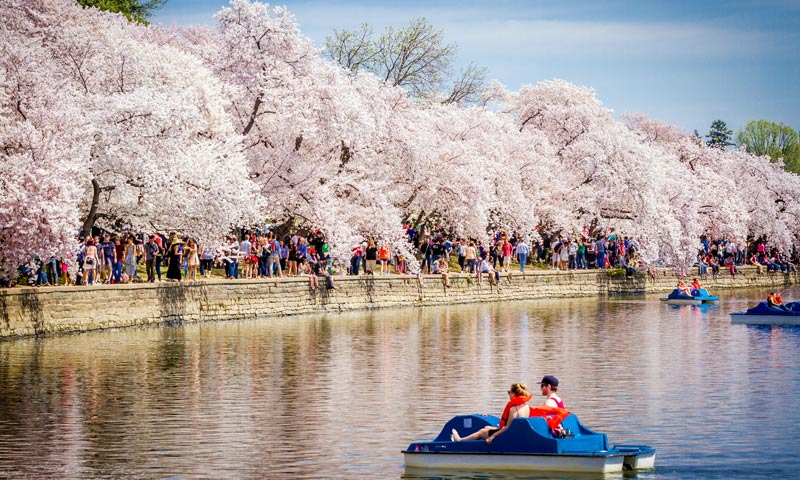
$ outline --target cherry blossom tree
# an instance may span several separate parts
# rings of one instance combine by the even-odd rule
[[[221,85],[199,59],[167,45],[163,37],[165,31],[132,24],[120,16],[81,8],[66,0],[50,2],[22,2],[9,6],[9,16],[26,14],[37,21],[20,24],[19,33],[29,39],[39,39],[47,57],[42,75],[29,79],[41,86],[55,78],[70,88],[60,94],[60,100],[81,112],[85,122],[77,126],[90,150],[86,158],[89,177],[84,233],[98,220],[105,226],[119,225],[180,231],[206,239],[216,236],[245,219],[255,219],[258,196],[248,177],[239,137],[227,112]],[[242,202],[249,192],[254,200]]]
[[[702,232],[717,238],[724,238],[743,243],[749,235],[757,237],[764,235],[785,249],[797,243],[800,238],[796,205],[800,192],[797,188],[799,178],[795,175],[781,170],[781,165],[770,164],[768,157],[759,157],[748,154],[744,150],[730,151],[710,147],[674,127],[640,115],[633,115],[626,118],[630,127],[641,134],[644,141],[661,150],[672,163],[671,171],[678,172],[682,169],[690,174],[683,183],[692,182],[692,203],[686,206],[693,215],[691,221],[701,226]],[[698,237],[690,236],[686,235],[690,241]]]
[[[391,201],[387,187],[390,169],[397,166],[394,151],[388,148],[398,112],[412,107],[403,89],[388,87],[371,75],[350,73],[322,59],[309,40],[302,36],[293,18],[284,8],[236,0],[217,14],[217,29],[193,28],[179,30],[177,44],[202,58],[224,82],[231,115],[236,119],[237,131],[245,137],[243,151],[249,162],[249,175],[260,185],[268,216],[276,220],[324,229],[338,257],[346,257],[351,246],[366,235],[399,238],[400,212]]]
[[[647,261],[665,257],[684,264],[691,259],[696,239],[704,230],[704,223],[698,219],[698,210],[692,205],[702,190],[699,180],[676,162],[673,151],[654,147],[645,137],[613,118],[611,111],[603,107],[590,88],[575,86],[559,79],[524,87],[517,93],[501,92],[495,87],[492,96],[502,99],[500,108],[515,117],[521,132],[533,132],[546,137],[553,152],[545,161],[553,174],[553,182],[547,185],[549,199],[539,208],[543,225],[551,231],[578,232],[584,224],[600,229],[614,226],[628,234],[641,238],[641,253]]]
[[[351,247],[370,235],[391,243],[397,251],[413,259],[400,226],[405,222],[443,224],[456,235],[485,238],[489,229],[556,232],[600,231],[612,226],[640,240],[642,257],[649,261],[662,259],[684,268],[691,264],[701,233],[743,242],[748,235],[767,236],[785,249],[799,241],[800,180],[766,158],[708,147],[675,127],[636,114],[617,121],[591,90],[558,79],[525,86],[513,93],[495,81],[483,91],[484,107],[419,104],[403,90],[365,72],[348,70],[323,59],[285,8],[243,0],[234,0],[217,14],[217,27],[170,28],[132,24],[120,16],[80,7],[69,0],[8,0],[0,5],[0,192],[5,201],[0,206],[0,270],[7,273],[33,254],[71,256],[78,230],[90,231],[93,225],[179,231],[209,242],[236,226],[252,224],[265,218],[290,225],[324,230],[337,260],[347,259]]]
[[[127,226],[144,229],[177,230],[206,241],[228,231],[231,227],[259,219],[259,196],[248,174],[240,136],[235,132],[219,82],[200,59],[168,45],[166,30],[134,25],[120,16],[80,7],[68,0],[34,1],[8,0],[0,8],[4,26],[2,63],[5,123],[3,131],[4,169],[10,169],[3,187],[8,193],[29,191],[30,206],[51,213],[22,215],[16,203],[9,204],[14,222],[4,222],[9,231],[3,236],[18,238],[32,228],[41,228],[41,243],[22,250],[18,245],[6,250],[4,265],[15,265],[31,251],[48,254],[60,243],[59,252],[73,246],[79,225],[74,221],[81,212],[85,234],[97,222],[106,227]],[[28,161],[28,176],[11,175],[11,169],[24,170]],[[46,216],[57,225],[48,233]],[[27,188],[35,182],[47,190]],[[40,169],[33,168],[36,162],[43,162]],[[33,225],[22,229],[21,221]],[[76,186],[82,195],[75,199]]]
[[[21,32],[36,27],[37,17],[23,5],[8,5],[0,10],[0,199],[0,246],[0,274],[13,275],[19,265],[38,254],[45,261],[51,256],[71,258],[75,251],[79,211],[78,206],[83,190],[78,186],[88,178],[85,168],[89,150],[80,132],[88,126],[81,111],[62,99],[76,92],[60,78],[51,74],[49,54],[35,38]]]

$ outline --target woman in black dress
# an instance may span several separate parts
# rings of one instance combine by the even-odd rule
[[[168,255],[168,269],[166,277],[170,281],[181,281],[181,263],[182,255],[180,243],[173,243],[170,247]]]

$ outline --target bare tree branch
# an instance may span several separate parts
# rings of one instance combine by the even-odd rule
[[[411,21],[407,27],[397,30],[389,26],[376,40],[373,36],[373,31],[368,24],[362,24],[361,30],[335,30],[334,35],[326,38],[326,55],[339,65],[354,72],[361,71],[371,72],[392,86],[403,87],[419,99],[447,104],[463,104],[480,102],[478,94],[485,84],[486,69],[472,64],[461,70],[457,76],[453,76],[453,65],[457,50],[457,45],[445,43],[444,32],[436,29],[423,17]]]

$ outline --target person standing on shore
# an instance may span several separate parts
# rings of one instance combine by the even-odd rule
[[[198,252],[199,247],[193,239],[189,239],[188,242],[187,247],[185,250],[185,255],[187,259],[188,270],[187,279],[192,280],[196,280],[196,271],[200,264]]]
[[[155,235],[150,234],[149,241],[145,245],[145,261],[147,277],[147,281],[150,283],[155,283],[155,267],[156,259],[159,249],[158,245],[155,241]]]
[[[124,265],[125,246],[118,235],[114,235],[113,241],[115,246],[115,261],[112,267],[112,271],[113,281],[116,284],[120,284],[121,282]]]
[[[135,272],[136,264],[136,247],[134,241],[133,235],[128,235],[126,241],[124,253],[125,265],[125,272],[128,276],[129,280],[132,281]]]
[[[513,247],[511,243],[505,237],[501,240],[502,244],[500,248],[502,257],[502,271],[506,272],[510,272],[511,259],[513,251]]]
[[[83,257],[83,271],[82,284],[87,285],[94,284],[97,279],[96,276],[96,270],[100,262],[94,240],[90,238],[87,239]],[[91,278],[91,283],[87,282]]]
[[[391,250],[389,244],[385,242],[382,242],[379,251],[380,271],[381,275],[388,275],[390,272],[389,262],[391,257]]]
[[[457,254],[457,259],[459,267],[459,273],[463,273],[465,269],[466,263],[466,244],[464,238],[458,242],[455,243],[453,247]]]
[[[601,269],[605,269],[606,245],[606,240],[602,235],[598,235],[597,239],[594,244],[595,248],[596,256],[596,268]]]
[[[166,278],[167,276],[168,281],[181,281],[181,272],[182,250],[182,241],[176,239],[170,246],[168,254],[168,268]]]
[[[477,252],[476,247],[474,241],[470,241],[465,251],[466,269],[468,273],[476,273],[477,268]]]
[[[524,273],[526,263],[530,250],[526,243],[525,243],[524,239],[520,239],[515,248],[518,261],[520,265],[520,272]]]
[[[100,273],[100,279],[101,283],[111,283],[113,267],[116,261],[116,251],[114,242],[112,241],[109,233],[105,233],[103,242],[100,245],[99,250],[101,254],[100,256],[102,269]]]
[[[365,252],[366,263],[366,267],[365,271],[367,274],[374,275],[377,261],[378,250],[373,239],[369,238]]]

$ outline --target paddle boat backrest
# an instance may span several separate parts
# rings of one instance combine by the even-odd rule
[[[601,451],[609,449],[607,435],[595,433],[581,424],[576,415],[570,414],[560,423],[564,428],[571,431],[574,436],[566,438],[558,438],[554,437],[545,419],[541,417],[523,418],[515,419],[507,431],[496,439],[492,445],[505,452],[521,452],[529,451],[533,447],[537,451],[549,453],[564,453],[572,451]]]
[[[471,415],[461,415],[454,417],[446,423],[442,430],[434,440],[436,442],[450,441],[452,429],[456,429],[461,437],[465,437],[479,430],[488,425],[497,426],[499,423],[499,418],[495,416],[483,414],[473,414]]]
[[[774,315],[784,313],[786,316],[789,312],[794,313],[800,313],[800,302],[793,302],[785,304],[786,310],[783,310],[778,307],[772,307],[765,301],[761,301],[755,306],[747,310],[746,314],[755,315]]]
[[[676,288],[666,297],[669,299],[690,299],[695,298],[691,295],[688,295],[683,293],[678,289]]]

